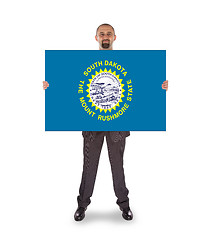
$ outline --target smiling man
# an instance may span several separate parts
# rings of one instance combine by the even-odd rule
[[[117,198],[117,203],[119,207],[122,212],[122,217],[126,220],[133,220],[133,214],[130,208],[128,194],[129,192],[126,186],[125,179],[123,164],[123,159],[124,151],[125,147],[126,137],[130,135],[130,131],[83,131],[82,134],[84,138],[84,144],[83,149],[84,159],[82,177],[80,186],[79,191],[79,195],[77,198],[78,203],[78,207],[74,215],[74,219],[77,221],[83,220],[85,216],[85,212],[88,206],[91,202],[90,198],[91,198],[94,188],[95,181],[102,147],[103,146],[104,138],[106,138],[107,145],[108,149],[108,153],[111,166],[113,182],[114,191]],[[95,38],[99,45],[99,50],[113,50],[113,43],[116,39],[114,28],[108,24],[101,24],[97,29]],[[169,89],[168,88],[168,81],[164,81],[161,87],[165,90]],[[43,88],[47,89],[49,86],[48,82],[44,81],[43,84]],[[105,205],[103,201],[102,206]]]
[[[113,50],[113,43],[116,39],[116,37],[114,29],[111,25],[105,24],[103,24],[98,27],[96,31],[96,35],[95,38],[97,42],[98,40],[99,46],[99,50]]]
[[[84,163],[82,176],[81,183],[79,191],[78,202],[78,207],[75,213],[74,217],[76,221],[81,221],[85,216],[85,212],[87,208],[91,201],[90,199],[92,195],[94,187],[99,161],[101,151],[105,137],[107,143],[109,158],[111,166],[113,181],[114,190],[117,198],[117,203],[121,209],[123,218],[127,220],[132,220],[133,216],[132,212],[129,206],[128,189],[126,188],[124,172],[123,163],[123,156],[125,145],[125,138],[131,134],[127,131],[128,132],[102,131],[94,131],[88,132],[82,132],[84,139]],[[113,50],[113,43],[116,39],[114,28],[108,24],[102,24],[97,28],[96,33],[95,39],[99,44],[99,50]]]

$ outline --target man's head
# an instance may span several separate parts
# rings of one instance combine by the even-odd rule
[[[99,42],[99,49],[102,50],[112,50],[113,48],[113,41],[117,40],[116,39],[116,37],[114,29],[111,25],[107,24],[102,24],[97,28],[96,33],[95,39]]]

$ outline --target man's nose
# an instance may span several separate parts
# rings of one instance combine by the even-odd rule
[[[103,39],[108,39],[109,37],[108,33],[107,35],[106,33],[103,37]]]

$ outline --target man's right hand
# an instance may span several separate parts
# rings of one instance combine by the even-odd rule
[[[46,90],[47,88],[48,86],[49,88],[49,83],[47,81],[43,81],[43,89]]]

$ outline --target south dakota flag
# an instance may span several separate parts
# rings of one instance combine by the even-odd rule
[[[45,91],[45,130],[48,131],[166,131],[166,91],[162,89],[161,85],[166,79],[166,51],[162,50],[128,50],[124,51],[120,50],[104,51],[95,50],[89,51],[81,50],[45,50],[45,80],[49,83],[49,87]]]

